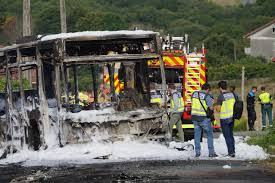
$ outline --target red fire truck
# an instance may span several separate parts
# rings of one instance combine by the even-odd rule
[[[194,126],[191,121],[191,96],[194,91],[199,91],[202,85],[207,82],[206,71],[206,59],[205,55],[206,51],[203,45],[200,51],[195,50],[194,52],[189,52],[189,45],[187,40],[187,36],[183,37],[173,37],[167,36],[163,41],[163,50],[162,54],[165,65],[166,76],[166,80],[167,84],[174,83],[177,89],[182,91],[182,95],[184,100],[185,105],[185,109],[182,118],[182,128],[184,129],[186,137],[185,139],[189,139],[193,137]],[[150,72],[150,82],[156,83],[154,87],[152,85],[151,92],[152,102],[154,102],[154,98],[152,95],[161,95],[160,79],[160,75],[159,60],[150,60],[148,64]],[[219,127],[214,125],[214,129]]]

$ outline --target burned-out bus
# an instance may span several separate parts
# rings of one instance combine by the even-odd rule
[[[2,140],[17,147],[30,147],[37,151],[41,147],[91,141],[93,136],[103,134],[107,137],[116,138],[128,134],[143,136],[153,136],[159,134],[167,120],[165,109],[150,104],[150,85],[147,60],[159,59],[162,73],[161,78],[164,93],[166,90],[164,66],[160,53],[161,44],[157,33],[150,31],[91,31],[87,32],[65,33],[53,35],[25,37],[14,44],[0,49],[0,65],[2,73],[1,79],[6,85],[1,93],[2,107],[1,120]],[[115,70],[117,70],[118,76],[124,87],[119,93],[115,93]],[[107,83],[103,81],[104,72],[108,72],[110,79]]]

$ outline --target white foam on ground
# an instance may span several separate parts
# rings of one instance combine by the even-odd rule
[[[133,140],[127,138],[123,141],[119,141],[112,143],[110,142],[100,143],[96,141],[92,143],[84,144],[75,144],[67,145],[62,148],[53,148],[45,150],[35,151],[25,150],[15,154],[9,155],[6,159],[0,160],[0,164],[18,163],[22,161],[24,166],[34,166],[43,165],[52,166],[68,164],[86,164],[106,162],[121,161],[150,160],[183,160],[194,159],[194,150],[184,151],[179,151],[175,149],[170,144],[170,148],[157,142]],[[235,137],[236,141],[236,157],[232,158],[224,157],[227,153],[225,142],[221,135],[219,138],[214,140],[215,144],[215,149],[219,157],[214,159],[225,160],[231,159],[234,160],[255,160],[268,158],[268,156],[260,146],[251,146],[245,143],[243,137]],[[201,156],[200,159],[209,159],[208,154],[206,139],[203,139]],[[93,159],[101,156],[109,156],[108,160],[97,159]],[[194,141],[190,141],[191,144],[194,144]]]
[[[231,169],[231,166],[229,165],[225,165],[224,164],[223,169]]]

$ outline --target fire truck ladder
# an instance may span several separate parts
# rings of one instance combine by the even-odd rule
[[[193,92],[201,90],[200,89],[200,76],[201,62],[200,58],[196,57],[197,58],[187,57],[186,66],[186,71],[185,75],[186,81],[186,87],[185,85],[186,92],[185,90],[186,94],[185,95],[187,104],[191,104],[191,97],[193,93]]]

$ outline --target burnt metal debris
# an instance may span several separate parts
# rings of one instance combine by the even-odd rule
[[[150,106],[150,84],[148,73],[147,61],[151,59],[159,59],[160,61],[163,91],[166,92],[164,66],[160,52],[161,46],[158,33],[147,31],[104,31],[96,32],[65,33],[45,36],[29,37],[19,40],[16,44],[0,49],[0,65],[5,81],[5,92],[1,93],[1,115],[0,130],[2,138],[11,153],[15,151],[11,148],[30,148],[36,150],[57,144],[61,146],[70,143],[76,143],[86,141],[91,141],[93,134],[107,132],[110,137],[118,137],[124,134],[149,135],[153,131],[155,135],[161,130],[165,122],[165,110]],[[79,84],[80,74],[83,70],[90,71],[90,91],[81,91]],[[105,95],[102,85],[105,69],[108,73],[110,79],[107,83],[109,90]],[[120,81],[124,84],[124,89],[117,93],[115,86],[115,77],[116,71]],[[93,100],[89,102],[81,100],[81,96],[85,92],[92,95]],[[26,88],[26,81],[27,77],[28,88]]]

